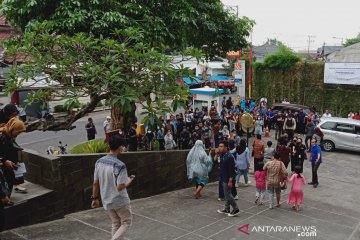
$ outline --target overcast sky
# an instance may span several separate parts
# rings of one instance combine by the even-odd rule
[[[226,5],[239,6],[239,16],[246,16],[256,21],[256,24],[253,31],[252,40],[255,45],[259,45],[265,42],[269,38],[276,38],[295,50],[306,50],[308,46],[308,35],[312,36],[311,38],[310,49],[316,49],[326,43],[326,45],[341,45],[342,37],[344,42],[348,38],[355,37],[360,31],[360,0],[342,0],[338,1],[322,0],[229,0],[221,0]]]

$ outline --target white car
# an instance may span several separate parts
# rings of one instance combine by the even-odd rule
[[[331,117],[329,118],[322,118],[320,123],[318,125],[323,133],[324,135],[323,140],[321,145],[325,151],[332,151],[335,149],[342,149],[349,150],[360,151],[360,121],[352,119],[344,118]]]

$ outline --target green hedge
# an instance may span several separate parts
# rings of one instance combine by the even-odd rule
[[[329,109],[332,111],[333,115],[345,117],[349,111],[360,111],[360,86],[351,85],[324,84],[324,62],[306,62],[302,61],[297,63],[291,68],[287,70],[271,69],[264,67],[261,63],[257,63],[253,73],[253,95],[256,100],[264,96],[268,98],[268,103],[279,102],[285,98],[289,99],[291,103],[296,103],[311,106],[315,106],[320,114],[325,109]]]

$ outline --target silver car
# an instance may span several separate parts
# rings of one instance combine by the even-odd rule
[[[358,120],[343,118],[329,117],[331,118],[322,118],[318,126],[324,134],[322,145],[324,151],[332,151],[335,149],[344,149],[349,150],[360,151],[360,121]]]

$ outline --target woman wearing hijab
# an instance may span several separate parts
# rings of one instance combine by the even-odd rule
[[[176,146],[175,142],[173,138],[172,132],[169,130],[168,130],[164,138],[165,150],[172,150],[177,147]]]
[[[9,116],[9,120],[4,126],[0,127],[0,158],[1,158],[3,174],[7,182],[9,190],[9,198],[14,185],[18,185],[25,182],[23,177],[15,178],[14,169],[16,170],[19,162],[18,155],[18,151],[22,150],[15,141],[16,137],[23,132],[27,131],[23,122],[17,118],[18,112],[17,107],[11,104],[4,107],[4,112]],[[26,192],[26,189],[17,186],[16,191],[23,193]]]
[[[198,199],[201,195],[200,193],[203,188],[208,182],[208,173],[210,168],[211,170],[212,162],[211,160],[205,151],[203,143],[201,140],[196,140],[195,144],[188,154],[186,163],[187,165],[187,175],[189,180],[190,180],[194,179],[196,183],[196,190],[194,194],[195,198]]]

